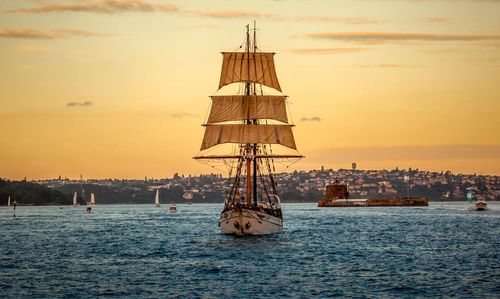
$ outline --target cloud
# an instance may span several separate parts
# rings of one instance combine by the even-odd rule
[[[296,49],[291,49],[288,51],[298,54],[345,54],[356,53],[358,52],[368,50],[365,48],[294,48]]]
[[[107,36],[110,34],[104,34],[81,30],[69,29],[56,29],[48,30],[26,29],[0,29],[0,38],[7,38],[30,39],[56,39],[74,37],[79,37],[102,36]]]
[[[359,65],[353,65],[354,67],[369,68],[404,68],[417,67],[417,65],[405,64],[363,64]]]
[[[477,43],[481,46],[487,47],[500,48],[500,43],[492,42],[494,43]]]
[[[457,53],[465,51],[465,49],[453,48],[446,48],[442,49],[431,49],[419,50],[418,52],[430,54],[444,54]]]
[[[8,12],[17,13],[37,13],[60,12],[83,12],[104,13],[109,14],[133,11],[144,12],[155,12],[159,11],[164,12],[175,12],[179,10],[178,5],[167,3],[154,3],[143,0],[95,0],[93,1],[75,1],[68,3],[54,3],[44,4],[32,7],[11,10]]]
[[[15,47],[16,51],[20,53],[26,53],[30,54],[35,53],[43,53],[47,51],[47,48],[43,46],[39,45],[29,44],[20,44]]]
[[[261,19],[273,21],[284,21],[307,22],[325,22],[349,24],[372,24],[381,23],[381,21],[373,18],[351,17],[327,16],[297,16],[293,17],[284,15],[263,12],[242,10],[219,10],[215,11],[185,11],[185,12],[197,17],[204,17],[220,19],[246,19],[250,18],[257,19]]]
[[[313,117],[304,117],[299,120],[304,121],[320,122],[321,120],[321,118],[319,117],[315,116]]]
[[[429,17],[420,19],[421,20],[428,23],[445,23],[450,21],[450,18],[444,17]]]
[[[286,17],[280,16],[275,14],[265,13],[253,11],[193,11],[193,14],[200,17],[206,17],[220,19],[234,19],[249,18],[264,19],[277,21],[286,20]]]
[[[441,0],[444,2],[462,2],[479,3],[500,3],[500,0]],[[437,0],[393,0],[391,1],[410,2],[434,2]],[[388,0],[384,0],[386,1]]]
[[[307,37],[317,39],[323,39],[335,41],[339,41],[363,43],[376,43],[399,42],[422,42],[458,42],[456,41],[465,42],[490,41],[500,41],[500,35],[490,35],[468,34],[444,34],[422,33],[394,32],[312,32],[304,34]]]
[[[65,105],[68,107],[88,107],[93,105],[93,102],[89,101],[86,101],[82,102],[69,102]]]
[[[146,0],[76,0],[69,2],[63,2],[49,3],[36,1],[37,5],[31,7],[9,10],[10,13],[40,13],[63,12],[86,12],[111,14],[129,12],[177,12],[189,16],[220,19],[260,19],[274,21],[318,22],[327,22],[349,24],[372,24],[381,23],[381,21],[373,18],[355,17],[327,16],[298,16],[294,17],[272,13],[246,10],[210,10],[206,11],[196,10],[183,10],[178,5],[170,3],[157,3]]]
[[[474,62],[479,62],[488,63],[489,66],[490,64],[491,63],[500,62],[500,57],[485,57],[481,58],[473,58],[465,59],[465,61]]]
[[[479,3],[500,3],[500,0],[441,0],[441,2],[447,2],[456,3],[460,2]],[[421,3],[430,2],[438,2],[435,0],[378,0],[381,1],[385,1],[404,2]]]
[[[307,22],[330,22],[334,23],[353,24],[375,24],[382,23],[382,21],[377,19],[370,18],[354,17],[349,17],[327,16],[299,16],[294,18],[294,20],[298,21]]]
[[[456,145],[450,145],[420,146],[403,146],[381,147],[361,147],[331,148],[314,151],[308,154],[308,158],[312,161],[321,161],[325,163],[339,163],[357,161],[384,161],[407,160],[442,160],[465,159],[500,159],[500,145],[480,145],[476,144]]]
[[[220,26],[204,24],[200,24],[202,25],[193,25],[181,26],[182,29],[191,30],[202,30],[215,29],[220,28]]]
[[[184,112],[167,112],[167,116],[171,117],[172,118],[185,118],[198,117],[198,115],[197,114],[193,114]]]

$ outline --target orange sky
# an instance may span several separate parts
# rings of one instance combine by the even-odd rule
[[[203,133],[202,125],[210,104],[208,96],[216,94],[221,64],[221,51],[234,51],[242,43],[245,25],[257,19],[260,49],[279,53],[275,57],[277,72],[283,91],[289,97],[297,146],[306,158],[285,170],[327,167],[349,167],[353,161],[361,168],[414,168],[500,175],[500,31],[500,1],[448,0],[426,1],[395,0],[319,1],[206,1],[104,0],[70,1],[25,0],[21,1],[1,1],[0,7],[0,178],[46,178],[59,176],[96,178],[115,177],[124,178],[171,177],[174,172],[197,174],[217,171],[190,159],[198,153]]]

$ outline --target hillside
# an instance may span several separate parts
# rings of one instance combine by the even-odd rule
[[[19,205],[46,205],[71,204],[71,197],[57,190],[53,190],[43,185],[32,183],[25,181],[13,181],[0,179],[0,205],[6,205],[9,195],[12,201],[16,200]]]

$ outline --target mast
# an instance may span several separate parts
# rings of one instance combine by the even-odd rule
[[[246,192],[247,206],[250,206],[252,201],[251,177],[252,176],[251,165],[252,160],[249,154],[250,154],[249,149],[250,145],[246,145],[245,153],[247,157],[246,158]],[[250,51],[250,41],[249,26],[247,23],[246,30],[246,45],[247,59],[247,69],[250,70],[250,61],[249,57]],[[250,89],[251,84],[248,79],[245,83],[245,95],[249,96],[251,92]],[[251,119],[246,120],[247,125],[251,123]]]
[[[80,175],[81,181],[81,185],[82,195],[82,199],[84,204],[87,204],[85,197],[85,191],[83,187],[83,176],[82,174]]]
[[[253,145],[253,198],[254,204],[256,207],[258,198],[257,189],[257,160],[256,156],[257,152],[257,145],[255,142]],[[255,53],[257,48],[256,45],[256,22],[254,19],[253,40],[253,52]],[[257,84],[253,83],[253,95],[256,95],[256,85]],[[252,123],[257,124],[258,122],[255,118]],[[250,61],[250,59],[247,60]]]

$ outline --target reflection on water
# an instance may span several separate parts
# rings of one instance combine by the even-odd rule
[[[313,204],[284,204],[285,229],[283,233],[259,237],[234,237],[220,234],[217,224],[221,205],[178,205],[178,213],[170,213],[167,205],[157,209],[152,205],[97,205],[94,214],[86,215],[83,207],[18,207],[16,219],[8,207],[0,207],[0,270],[0,297],[84,297],[107,296],[162,297],[168,296],[191,297],[273,297],[352,296],[391,297],[430,296],[493,297],[500,293],[498,278],[500,264],[497,251],[500,241],[500,204],[489,202],[490,211],[483,212],[467,211],[468,203],[432,203],[428,208],[318,208]]]

